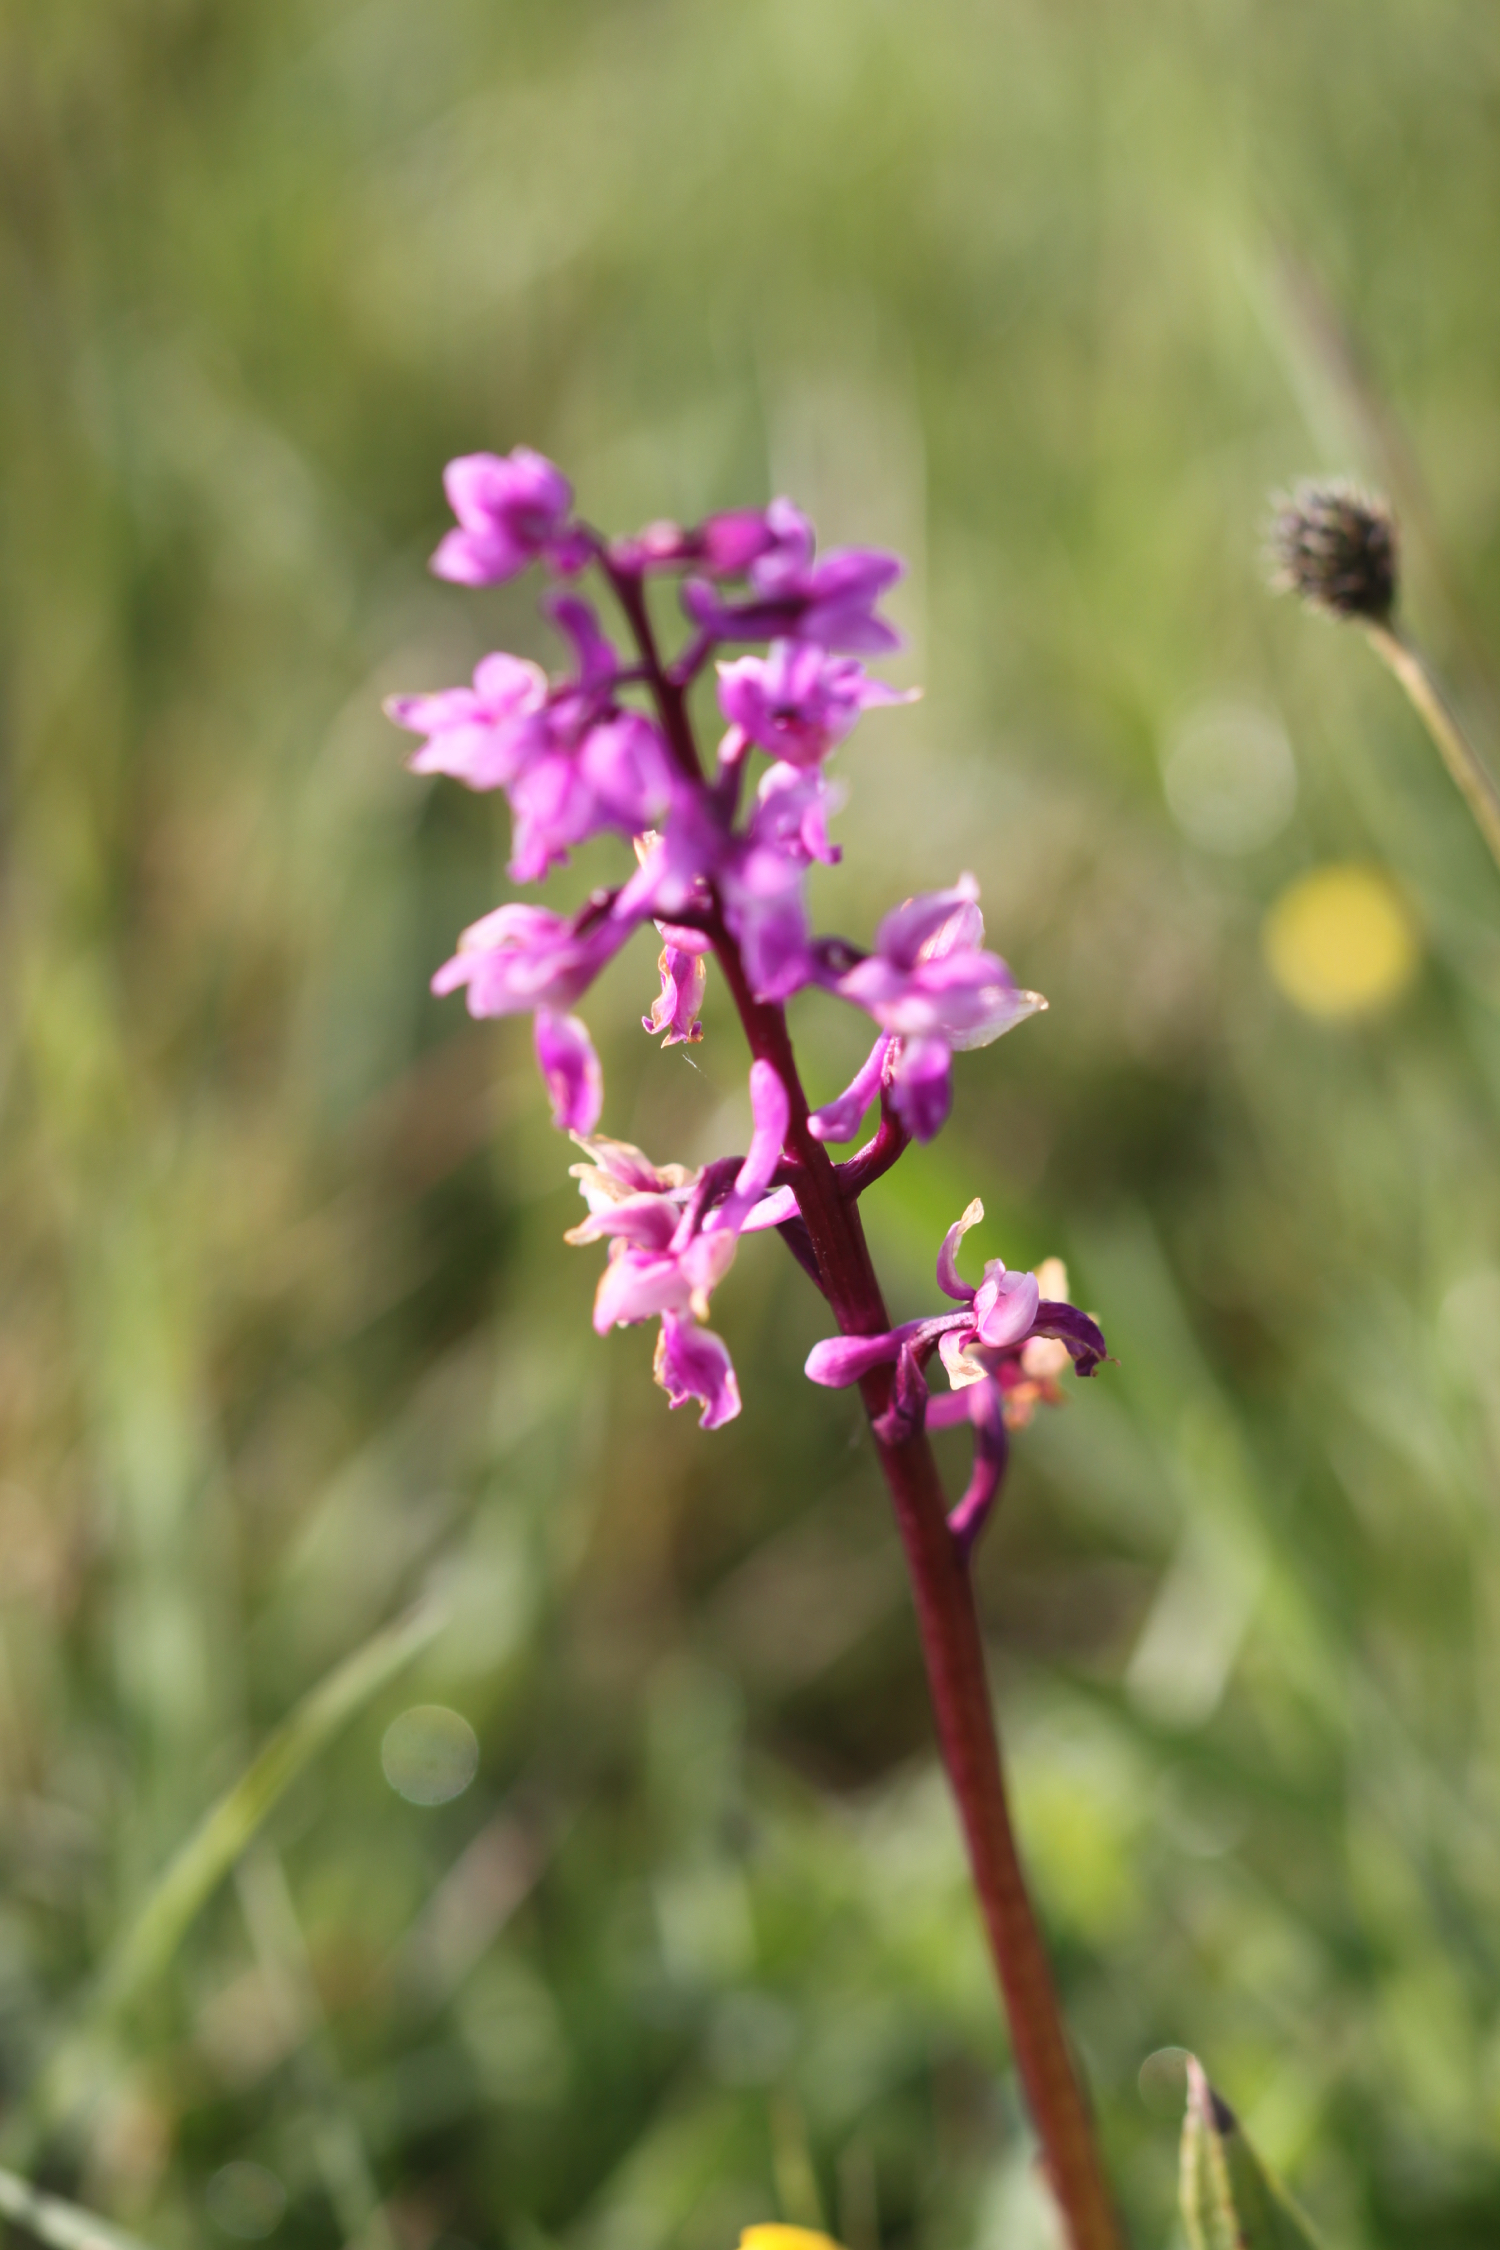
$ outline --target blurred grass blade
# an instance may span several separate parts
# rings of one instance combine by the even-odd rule
[[[105,2017],[115,2014],[164,1971],[192,1920],[237,1860],[289,1786],[354,1715],[435,1637],[449,1619],[451,1604],[445,1599],[429,1598],[377,1632],[314,1688],[271,1736],[237,1782],[220,1797],[170,1863],[105,1968],[94,2012]]]
[[[1180,2194],[1182,2215],[1192,2250],[1319,2250],[1318,2237],[1250,2146],[1229,2107],[1212,2088],[1198,2060],[1188,2058],[1188,2099],[1181,2146]]]
[[[52,2250],[146,2250],[140,2239],[115,2228],[89,2211],[50,2194],[41,2194],[16,2174],[0,2168],[0,2214],[31,2233]]]
[[[3,2150],[14,2161],[28,2161],[38,2131],[84,2106],[113,2067],[109,2029],[125,2008],[165,1970],[193,1919],[244,1851],[284,1793],[348,1721],[439,1633],[451,1617],[451,1600],[436,1596],[425,1599],[369,1638],[319,1683],[273,1733],[242,1775],[211,1808],[166,1869],[108,1962],[82,2017],[60,2043],[24,2101],[6,2120]]]

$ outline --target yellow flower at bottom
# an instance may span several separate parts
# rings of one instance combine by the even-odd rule
[[[1412,983],[1420,957],[1420,940],[1412,912],[1391,880],[1377,867],[1348,863],[1319,867],[1291,883],[1273,903],[1266,916],[1262,936],[1265,960],[1276,985],[1302,1012],[1328,1021],[1374,1013],[1398,999]]]
[[[842,2250],[831,2237],[818,2231],[778,2222],[752,2224],[743,2230],[740,2237],[739,2250]]]

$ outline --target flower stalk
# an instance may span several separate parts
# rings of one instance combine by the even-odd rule
[[[1091,2114],[1071,2053],[1058,1995],[1015,1841],[966,1546],[950,1527],[942,1484],[926,1431],[916,1427],[895,1440],[881,1434],[892,1406],[894,1369],[883,1362],[861,1377],[859,1386],[905,1555],[941,1756],[963,1827],[970,1868],[1006,2013],[1014,2057],[1072,2250],[1120,2250],[1122,2238],[1099,2153]],[[797,1199],[817,1254],[821,1284],[843,1335],[872,1338],[891,1326],[855,1202],[844,1197],[827,1152],[807,1131],[807,1111],[782,1010],[754,1002],[730,940],[715,949],[754,1053],[778,1065],[793,1096],[787,1147],[795,1160]]]
[[[1427,660],[1398,625],[1371,621],[1366,627],[1368,641],[1403,689],[1427,729],[1451,777],[1461,793],[1496,863],[1500,868],[1500,789],[1475,745],[1470,741]]]

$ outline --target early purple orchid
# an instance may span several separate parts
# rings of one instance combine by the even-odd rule
[[[603,829],[634,836],[662,814],[671,798],[671,761],[660,731],[644,715],[613,700],[619,662],[590,605],[572,596],[553,596],[548,611],[574,645],[578,670],[553,686],[535,664],[503,654],[487,655],[475,669],[472,688],[388,699],[385,710],[399,724],[429,737],[410,760],[414,771],[447,774],[478,790],[504,788],[514,819],[510,876],[518,882],[539,881],[577,845]]]
[[[1040,1402],[1058,1402],[1063,1368],[1088,1376],[1106,1355],[1100,1329],[1068,1301],[1060,1267],[1013,1273],[992,1259],[974,1286],[958,1273],[958,1245],[983,1213],[976,1200],[945,1237],[936,1273],[953,1310],[892,1325],[871,1261],[858,1202],[915,1141],[931,1140],[949,1114],[953,1054],[991,1041],[1046,1005],[987,947],[975,879],[907,899],[881,919],[871,952],[811,930],[809,870],[840,861],[827,824],[841,801],[824,765],[867,709],[911,700],[857,661],[901,645],[878,605],[902,572],[897,557],[874,549],[816,550],[812,525],[787,499],[607,541],[575,517],[570,484],[542,455],[520,448],[451,462],[444,483],[457,520],[432,557],[436,574],[475,589],[505,581],[534,561],[556,581],[543,606],[571,650],[561,678],[511,654],[486,655],[469,686],[391,700],[391,718],[423,738],[411,766],[509,797],[513,881],[536,881],[594,836],[630,838],[638,865],[570,916],[511,900],[472,925],[431,981],[439,995],[462,989],[474,1017],[529,1012],[554,1121],[577,1139],[588,1161],[574,1168],[588,1213],[567,1239],[608,1245],[592,1313],[595,1330],[658,1320],[654,1373],[672,1408],[696,1400],[703,1429],[719,1428],[742,1411],[737,1373],[708,1313],[746,1234],[776,1231],[826,1300],[839,1333],[814,1347],[805,1371],[819,1385],[858,1385],[912,1575],[934,1709],[1003,1986],[1021,1995],[1013,2045],[1073,2244],[1112,2250],[1119,2238],[1013,1842],[967,1563],[1004,1478],[1010,1438]],[[660,993],[641,1022],[668,1047],[700,1041],[710,958],[735,1005],[751,1051],[749,1151],[690,1170],[599,1134],[604,1076],[577,1004],[638,928],[656,925]],[[786,1003],[811,985],[862,1011],[878,1034],[849,1087],[817,1110],[807,1102],[792,1042]],[[718,664],[719,699],[728,728],[710,770],[696,736],[689,693],[718,652],[769,645]],[[949,1510],[927,1433],[961,1419],[973,1430],[973,1470],[962,1500]],[[690,630],[677,652],[663,652],[649,581],[673,573]],[[625,661],[571,582],[593,567],[630,636]],[[851,1142],[877,1102],[874,1135],[839,1164],[828,1146]],[[950,1389],[930,1397],[924,1369],[937,1356]]]
[[[591,901],[581,915],[570,918],[518,902],[504,904],[461,932],[456,953],[432,978],[432,988],[439,996],[464,987],[470,1014],[480,1019],[537,1009],[568,1010],[625,941],[641,916],[612,911]]]
[[[431,559],[435,575],[466,585],[487,585],[509,579],[539,557],[564,573],[581,569],[590,557],[590,542],[568,522],[572,501],[571,485],[553,464],[529,448],[519,447],[503,458],[486,452],[454,459],[444,473],[444,486],[459,527],[445,535]]]
[[[872,1101],[881,1105],[876,1139],[835,1172],[855,1197],[913,1140],[930,1140],[949,1113],[952,1054],[996,1038],[1045,1005],[987,948],[974,878],[904,901],[880,921],[872,952],[812,934],[805,887],[812,864],[838,864],[828,825],[842,798],[823,766],[866,710],[912,698],[866,673],[858,655],[898,645],[875,605],[900,574],[899,559],[873,549],[816,550],[812,524],[788,501],[712,516],[696,528],[660,523],[608,545],[574,518],[571,486],[544,457],[519,447],[507,456],[471,455],[451,465],[445,483],[458,520],[433,559],[438,573],[476,587],[501,581],[533,560],[567,581],[592,559],[619,598],[639,659],[627,666],[587,600],[556,587],[542,605],[570,647],[570,665],[552,681],[534,663],[498,652],[481,659],[469,687],[391,699],[390,716],[423,738],[411,766],[507,794],[513,815],[512,879],[539,881],[576,846],[602,832],[634,838],[638,868],[617,890],[598,892],[571,918],[512,901],[472,924],[432,982],[440,995],[462,988],[475,1017],[530,1011],[554,1122],[586,1140],[593,1162],[579,1169],[590,1215],[569,1239],[611,1245],[595,1306],[596,1328],[661,1319],[658,1373],[674,1403],[697,1397],[709,1428],[740,1411],[735,1371],[705,1317],[743,1232],[775,1227],[826,1288],[807,1191],[810,1164],[828,1165],[824,1145],[852,1139]],[[751,1084],[754,1136],[743,1165],[657,1171],[624,1144],[592,1139],[604,1106],[600,1061],[575,1005],[634,931],[649,920],[660,932],[659,995],[641,1021],[666,1047],[699,1042],[711,956],[758,1008],[774,1010],[813,983],[873,1017],[879,1035],[850,1087],[812,1112],[758,1032]],[[934,1349],[976,1430],[979,1455],[994,1458],[1019,1394],[1021,1355],[1062,1332],[1038,1321],[1084,1317],[1039,1301],[1037,1281],[992,1263],[975,1291],[959,1280],[953,1256],[967,1213],[940,1260],[940,1279],[967,1311],[819,1346],[808,1369],[819,1382],[890,1363],[903,1397]],[[728,727],[712,777],[704,774],[681,697],[715,646],[761,639],[770,647],[718,665],[718,696]],[[677,672],[664,669],[645,619],[640,582],[668,570],[683,575],[683,604],[698,630]],[[769,760],[751,788],[746,769],[757,751]]]
[[[1041,995],[1017,987],[1004,960],[983,948],[984,924],[974,877],[964,874],[953,888],[912,898],[885,916],[876,933],[875,952],[843,967],[840,952],[827,948],[821,981],[844,998],[865,1009],[883,1029],[901,1040],[889,1079],[893,1106],[915,1139],[929,1141],[946,1120],[951,1101],[950,1070],[952,1052],[985,1046],[1047,1005]]]
[[[816,765],[849,734],[864,709],[916,701],[918,690],[899,691],[867,675],[857,657],[831,658],[816,642],[774,641],[766,658],[744,657],[719,665],[719,702],[725,717],[759,748],[797,768]]]
[[[502,652],[483,657],[475,669],[472,687],[388,699],[384,708],[396,723],[428,738],[409,760],[413,772],[446,774],[479,791],[506,786],[546,741],[546,723],[542,716],[548,695],[547,677],[536,664]]]
[[[875,613],[875,603],[904,574],[901,558],[879,550],[837,549],[814,561],[813,527],[789,500],[777,499],[763,513],[763,544],[746,565],[751,592],[744,601],[727,601],[706,581],[690,577],[683,586],[683,609],[701,631],[720,641],[790,640],[815,644],[826,650],[878,654],[900,647],[899,634]]]

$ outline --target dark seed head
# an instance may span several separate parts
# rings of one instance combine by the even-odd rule
[[[1277,496],[1269,537],[1275,590],[1295,592],[1310,604],[1342,618],[1364,618],[1381,624],[1390,619],[1397,591],[1397,531],[1388,503],[1343,481],[1324,483],[1302,482],[1290,496]]]

